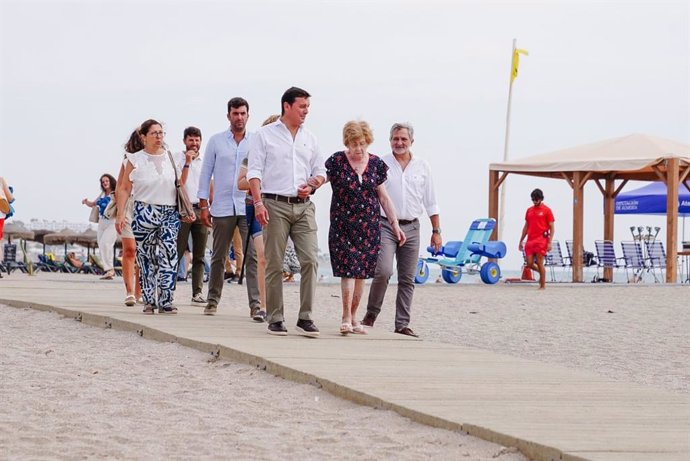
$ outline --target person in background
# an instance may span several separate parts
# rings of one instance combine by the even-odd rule
[[[314,205],[309,198],[324,182],[326,173],[323,159],[315,136],[302,126],[309,111],[310,94],[303,89],[292,87],[285,91],[281,99],[281,115],[280,119],[261,128],[252,138],[249,150],[249,162],[247,175],[254,203],[256,219],[262,224],[267,264],[266,273],[266,291],[269,335],[286,336],[283,295],[282,270],[283,258],[288,237],[293,239],[301,267],[300,292],[300,307],[296,330],[302,335],[314,338],[319,336],[320,332],[311,318],[317,280],[318,260],[318,239]]]
[[[117,234],[114,220],[109,219],[104,213],[109,202],[113,199],[117,183],[114,177],[109,174],[103,174],[100,178],[101,193],[95,200],[91,201],[86,198],[82,199],[82,204],[92,208],[98,207],[98,215],[97,240],[102,263],[106,272],[101,278],[103,280],[112,280],[115,274],[114,267],[114,246],[117,239]]]
[[[8,213],[10,212],[10,204],[14,199],[12,192],[10,189],[8,184],[4,178],[0,176],[0,201],[3,203],[0,203],[0,241],[2,240],[3,234],[4,223]],[[0,262],[4,258],[2,245],[0,245]],[[2,274],[0,271],[0,278],[2,278]]]
[[[255,322],[265,322],[267,314],[265,309],[266,303],[266,290],[265,279],[266,263],[262,227],[255,218],[255,211],[253,203],[253,199],[246,176],[247,174],[248,159],[244,159],[241,165],[238,180],[238,188],[247,192],[245,201],[246,209],[246,219],[253,246],[256,252],[257,262],[257,278],[260,298],[262,308],[252,317]],[[279,119],[279,115],[272,115],[263,122],[262,127]],[[243,268],[239,266],[240,273]]]
[[[154,314],[156,306],[160,314],[177,314],[177,309],[172,305],[176,274],[177,252],[177,236],[180,225],[180,217],[177,207],[176,176],[181,185],[185,185],[192,158],[188,152],[181,172],[166,150],[163,141],[165,135],[161,123],[151,119],[142,123],[139,132],[144,148],[138,152],[127,154],[125,171],[117,193],[117,203],[125,203],[131,194],[134,199],[133,221],[131,225],[137,244],[136,257],[139,265],[145,314]],[[121,232],[126,220],[125,207],[117,207],[116,230]]]
[[[385,211],[389,223],[400,245],[405,244],[405,235],[399,227],[395,210],[383,184],[386,180],[388,167],[380,158],[368,152],[368,147],[373,141],[373,134],[368,124],[363,121],[351,121],[346,123],[343,129],[343,140],[346,150],[334,153],[326,162],[327,176],[333,191],[330,210],[329,249],[333,276],[341,278],[342,321],[339,332],[343,335],[350,333],[365,334],[365,329],[356,319],[357,310],[362,296],[365,279],[374,277],[380,248],[381,223],[381,208]]]
[[[240,228],[242,239],[246,240],[248,230],[245,215],[245,193],[237,188],[237,178],[242,160],[246,158],[251,135],[246,130],[246,124],[249,117],[249,104],[244,98],[236,97],[229,100],[227,104],[227,118],[230,123],[229,129],[212,136],[208,142],[203,160],[198,192],[201,221],[208,227],[213,227],[213,251],[206,306],[204,310],[204,315],[215,315],[221,298],[224,282],[225,264],[229,249],[236,227]],[[244,252],[247,259],[247,276],[246,285],[251,318],[261,309],[256,274],[256,258],[251,246]],[[210,187],[211,177],[214,185],[213,200],[210,200]]]
[[[122,276],[126,291],[125,305],[132,307],[135,303],[144,304],[142,296],[139,269],[136,263],[136,242],[131,228],[131,224],[133,217],[133,200],[130,196],[126,201],[124,205],[125,211],[125,220],[120,230],[120,234],[122,245]],[[117,183],[121,185],[127,161],[126,153],[136,153],[145,148],[139,132],[139,127],[130,134],[129,138],[124,147],[125,155],[119,171]],[[116,186],[114,200],[117,201],[117,188]]]
[[[414,141],[414,129],[409,123],[394,123],[390,131],[390,142],[392,153],[386,155],[381,158],[389,167],[387,180],[385,186],[397,212],[398,223],[406,237],[405,243],[401,246],[393,228],[385,218],[381,222],[381,250],[377,261],[376,274],[370,288],[366,314],[362,321],[363,325],[373,327],[375,321],[380,312],[393,268],[393,259],[397,259],[397,275],[398,281],[396,301],[395,333],[416,337],[418,335],[409,327],[415,285],[414,280],[419,253],[420,240],[419,233],[420,226],[419,217],[426,213],[430,219],[432,228],[431,245],[438,252],[442,245],[439,211],[430,168],[425,160],[413,154],[410,149]]]
[[[200,151],[202,136],[200,129],[190,126],[185,129],[183,135],[183,142],[186,150],[177,154],[178,169],[188,168],[187,181],[185,185],[190,199],[194,207],[197,219],[192,223],[182,222],[177,240],[178,265],[181,265],[188,246],[188,242],[191,234],[192,246],[192,295],[191,302],[195,304],[207,304],[203,296],[204,262],[205,250],[208,237],[208,229],[202,222],[197,194],[199,187],[199,179],[201,174],[202,162]],[[188,157],[191,158],[191,162],[187,167],[185,162]],[[187,278],[187,270],[182,277]]]
[[[538,188],[531,191],[531,198],[534,205],[527,209],[525,216],[525,221],[519,243],[519,251],[524,251],[526,258],[526,266],[531,269],[539,272],[539,290],[545,290],[545,271],[544,260],[547,253],[551,251],[554,232],[554,217],[551,209],[543,203],[544,196],[542,191]],[[527,237],[527,243],[523,244],[525,237]]]

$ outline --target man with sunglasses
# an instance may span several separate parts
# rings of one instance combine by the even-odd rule
[[[543,204],[544,194],[539,188],[532,190],[531,197],[534,206],[527,209],[525,216],[525,220],[519,245],[519,250],[525,252],[526,260],[526,264],[528,268],[538,271],[540,276],[539,283],[539,290],[545,289],[545,273],[544,260],[545,256],[552,248],[552,240],[554,232],[554,217],[550,208]],[[527,237],[527,243],[523,244],[525,237]]]

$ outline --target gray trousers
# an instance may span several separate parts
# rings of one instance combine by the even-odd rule
[[[248,231],[246,220],[244,215],[223,217],[213,217],[213,253],[211,261],[211,270],[209,280],[208,297],[208,304],[217,306],[220,300],[224,284],[225,263],[235,229],[239,225],[243,243],[245,243]],[[257,259],[251,239],[249,245],[245,250],[246,268],[246,285],[250,310],[261,306],[257,281]]]
[[[188,244],[190,232],[192,236],[192,296],[202,293],[203,287],[204,265],[204,259],[209,229],[201,223],[200,214],[199,210],[195,209],[197,219],[192,223],[187,223],[181,220],[181,226],[178,235],[177,243],[178,259],[178,268]]]
[[[266,270],[266,298],[268,319],[269,323],[284,321],[283,283],[282,276],[283,262],[288,236],[292,238],[297,256],[301,266],[300,275],[300,300],[299,319],[310,320],[316,290],[318,263],[318,250],[317,227],[315,216],[315,205],[310,201],[303,204],[290,204],[270,199],[264,198],[263,202],[269,213],[269,224],[263,228],[263,235],[267,265]]]
[[[413,296],[415,286],[414,279],[419,253],[420,235],[420,225],[419,221],[400,226],[407,238],[404,246],[398,246],[398,242],[388,221],[382,218],[381,225],[381,246],[374,278],[370,287],[367,308],[367,312],[377,317],[380,313],[390,278],[393,272],[393,259],[397,259],[397,272],[398,282],[396,302],[395,328],[400,329],[408,326],[410,322]]]

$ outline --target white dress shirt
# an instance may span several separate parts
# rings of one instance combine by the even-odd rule
[[[190,164],[189,170],[185,186],[188,196],[192,204],[199,204],[198,194],[200,173],[201,175],[202,162],[201,155],[198,155]],[[185,164],[186,160],[185,150],[177,154],[177,164],[181,172]]]
[[[279,120],[258,130],[250,140],[248,156],[248,168],[247,179],[261,179],[261,189],[263,193],[269,193],[292,197],[296,197],[298,188],[301,184],[305,184],[310,177],[315,176],[326,177],[325,160],[321,153],[315,136],[304,127],[300,126],[293,141],[292,135],[283,122]]]
[[[429,216],[439,214],[440,210],[436,199],[432,176],[429,164],[423,159],[412,156],[404,171],[393,154],[390,153],[381,157],[389,168],[387,180],[384,184],[395,208],[398,220],[413,220],[422,216],[425,212]],[[382,208],[381,212],[384,217],[385,213]]]

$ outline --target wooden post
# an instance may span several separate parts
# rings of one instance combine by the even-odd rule
[[[493,218],[496,219],[496,225],[490,237],[491,240],[495,240],[499,234],[498,229],[502,224],[499,220],[499,197],[498,190],[500,187],[498,179],[500,172],[489,170],[489,190],[488,213],[489,218]]]
[[[608,240],[613,241],[614,237],[614,207],[615,203],[614,198],[614,191],[615,181],[613,176],[609,175],[606,179],[604,198],[604,240]],[[613,267],[606,267],[604,270],[604,278],[613,282]]]
[[[577,171],[573,173],[572,181],[573,189],[573,260],[572,262],[573,282],[583,282],[583,221],[583,201],[584,197],[582,179],[584,173]]]
[[[679,167],[679,162],[677,158],[671,158],[666,160],[667,209],[666,258],[666,283],[677,283],[677,258],[678,207]]]

